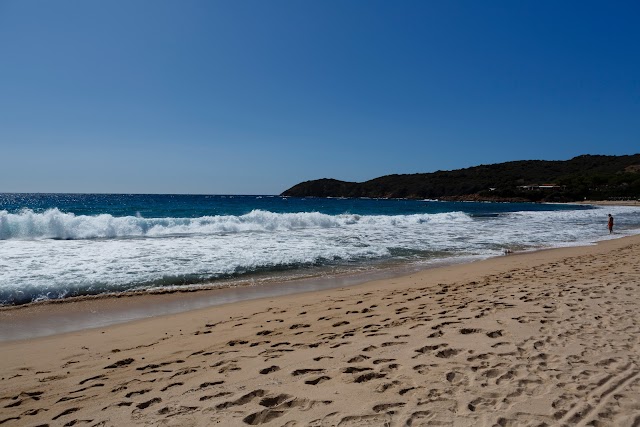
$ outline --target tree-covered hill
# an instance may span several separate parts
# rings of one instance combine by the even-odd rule
[[[356,197],[466,200],[517,200],[557,202],[582,200],[586,198],[592,200],[619,199],[640,199],[640,154],[620,156],[584,155],[565,161],[545,161],[539,160],[517,161],[488,165],[482,165],[458,170],[427,173],[384,176],[360,183],[340,181],[335,179],[320,179],[300,183],[285,191],[281,195],[299,197]]]

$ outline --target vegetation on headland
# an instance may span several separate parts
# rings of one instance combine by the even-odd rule
[[[383,176],[362,183],[348,182],[327,178],[300,183],[283,192],[282,196],[303,197],[354,197],[492,201],[567,202],[588,200],[617,200],[640,199],[640,154],[620,156],[584,155],[565,161],[545,161],[539,160],[517,161],[488,165],[483,165],[451,171]]]

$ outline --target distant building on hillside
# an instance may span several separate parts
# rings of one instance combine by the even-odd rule
[[[523,190],[534,191],[547,190],[564,189],[565,187],[566,186],[561,186],[554,184],[532,184],[528,185],[525,185],[518,187]]]

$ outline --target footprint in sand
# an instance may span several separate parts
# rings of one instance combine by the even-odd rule
[[[155,398],[154,398],[145,402],[136,405],[137,408],[141,410],[146,408],[157,403],[159,403],[163,400],[161,398],[157,397]]]
[[[295,324],[291,326],[290,327],[289,329],[293,330],[303,328],[308,328],[312,325],[306,324]]]
[[[376,379],[384,378],[388,375],[384,373],[369,372],[371,373],[364,374],[357,377],[354,381],[356,383],[361,383],[370,381]]]
[[[348,373],[348,374],[364,372],[365,371],[371,371],[372,369],[373,368],[365,367],[360,367],[352,366],[354,367],[350,367],[342,368],[341,371],[343,373]]]
[[[320,384],[320,383],[331,379],[331,377],[325,376],[320,376],[320,377],[310,380],[305,381],[305,384],[313,385],[317,385]]]
[[[105,367],[104,369],[110,369],[117,368],[128,365],[134,362],[135,360],[132,358],[127,358],[114,363]]]
[[[374,412],[378,413],[381,412],[388,412],[389,409],[391,409],[405,406],[407,404],[403,402],[398,402],[396,403],[388,403],[380,404],[376,405],[372,408]]]
[[[244,405],[250,402],[257,397],[262,397],[265,395],[265,391],[261,389],[258,389],[253,391],[242,396],[234,401],[230,401],[219,404],[216,407],[218,410],[230,408],[230,407]]]
[[[297,369],[291,373],[292,376],[307,375],[305,374],[316,373],[323,373],[326,371],[323,369]]]
[[[153,389],[145,389],[141,390],[130,392],[125,395],[126,398],[130,398],[137,395],[141,395],[151,391]]]
[[[363,355],[358,355],[348,360],[347,363],[359,363],[364,361],[368,359],[370,359],[370,357]]]
[[[436,357],[443,358],[449,358],[454,356],[460,353],[463,350],[457,349],[453,349],[449,348],[441,351],[436,354]]]
[[[179,382],[175,382],[177,383],[173,383],[166,386],[161,389],[161,392],[163,392],[169,389],[174,387],[183,385],[185,383]]]
[[[51,419],[53,420],[57,420],[57,419],[75,412],[81,409],[82,408],[76,407],[65,410]]]
[[[259,373],[264,375],[267,374],[280,370],[280,368],[278,366],[274,365],[271,366],[260,370]]]

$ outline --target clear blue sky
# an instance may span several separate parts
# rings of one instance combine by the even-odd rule
[[[301,181],[328,177],[357,182],[392,173],[428,172],[522,159],[565,160],[580,154],[630,154],[640,152],[640,1],[442,1],[308,0],[274,1],[154,0],[65,1],[0,0],[0,192],[95,192],[245,194],[276,194]]]

